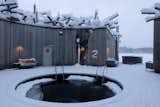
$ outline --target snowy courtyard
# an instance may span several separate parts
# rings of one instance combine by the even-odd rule
[[[146,7],[147,3],[150,4],[147,0],[134,2],[130,1],[102,1],[95,0],[89,1],[52,1],[46,0],[44,4],[42,1],[34,0],[34,2],[21,0],[0,0],[0,97],[0,107],[160,107],[160,92],[160,53],[159,49],[160,41],[160,34],[159,30],[160,26],[160,3],[156,3],[150,8],[145,8],[141,9],[142,6]],[[154,29],[151,29],[153,26],[142,22],[142,16],[140,16],[140,13],[146,16],[146,22],[153,21]],[[94,14],[90,14],[92,10]]]
[[[22,96],[21,92],[18,92],[14,89],[17,84],[22,81],[35,76],[39,76],[47,74],[54,74],[54,67],[38,67],[31,69],[20,69],[22,70],[16,69],[11,69],[1,70],[0,75],[0,86],[1,84],[0,93],[0,97],[1,95],[0,102],[2,107],[7,107],[11,106],[16,107],[65,107],[96,107],[147,107],[159,107],[160,105],[160,101],[159,103],[160,96],[159,92],[160,86],[159,82],[160,80],[160,75],[145,69],[145,65],[143,64],[131,65],[125,65],[120,63],[118,67],[114,68],[108,68],[107,72],[105,74],[106,76],[114,79],[120,82],[123,86],[123,91],[119,93],[115,96],[111,98],[102,100],[89,102],[81,103],[55,103],[39,101],[33,100]],[[68,73],[78,73],[95,74],[96,72],[96,67],[86,66],[74,65],[76,66],[65,66],[65,72]]]

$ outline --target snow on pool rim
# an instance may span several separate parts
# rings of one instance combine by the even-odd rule
[[[21,103],[34,106],[46,107],[50,107],[54,106],[59,107],[74,106],[83,106],[88,107],[92,106],[93,107],[97,107],[97,106],[101,107],[111,104],[116,103],[122,100],[123,100],[124,96],[126,96],[127,91],[124,90],[124,86],[118,81],[114,79],[116,81],[122,85],[123,89],[118,93],[114,96],[113,97],[100,100],[87,102],[73,103],[66,103],[52,102],[48,102],[36,100],[29,98],[28,98],[17,93],[16,88],[18,85],[19,84],[23,82],[28,80],[29,79],[37,77],[43,76],[45,75],[38,75],[40,76],[36,76],[20,79],[18,79],[9,84],[7,92],[11,99],[12,98],[14,100],[19,102],[20,103]],[[49,74],[52,75],[54,74]],[[48,73],[47,75],[49,75]]]

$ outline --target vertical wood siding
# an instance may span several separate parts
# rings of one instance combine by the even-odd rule
[[[160,73],[160,19],[158,19],[154,21],[154,68],[156,72]]]
[[[86,30],[81,29],[81,30],[65,28],[66,29],[54,28],[49,28],[34,26],[16,23],[7,22],[7,21],[0,20],[0,68],[5,67],[11,66],[18,58],[36,58],[40,65],[42,65],[43,61],[43,51],[44,47],[48,46],[52,46],[53,48],[53,65],[63,65],[61,64],[68,65],[74,65],[77,61],[77,52],[76,41],[77,31],[81,31],[81,34],[82,38],[88,38],[90,35],[88,43],[88,58],[88,62],[87,60],[88,65],[104,65],[104,63],[107,57],[106,52],[106,48],[109,47],[111,48],[111,52],[110,57],[114,58],[115,54],[115,49],[114,40],[110,33],[105,31],[107,30],[105,29],[95,29],[91,35],[87,33],[86,35]],[[91,51],[95,49],[99,50],[99,59],[98,61],[92,58],[91,57]],[[21,46],[24,50],[21,56],[20,57],[18,53],[16,50],[17,46]],[[62,31],[63,35],[61,36],[59,32]]]
[[[53,51],[54,51],[53,60],[53,65],[59,65],[63,64],[68,65],[72,65],[76,63],[76,37],[76,30],[72,29],[66,29],[50,28],[46,28],[35,26],[25,25],[23,24],[13,23],[1,20],[0,23],[0,68],[10,66],[19,58],[32,58],[32,57],[36,58],[40,65],[42,64],[43,60],[43,48],[47,46],[52,45],[54,46]],[[18,53],[16,50],[17,46],[20,46],[24,48],[24,50],[21,56],[20,57]],[[59,35],[59,31],[63,31],[64,33],[62,37]]]

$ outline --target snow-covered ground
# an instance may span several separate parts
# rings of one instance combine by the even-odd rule
[[[123,85],[124,89],[121,93],[119,93],[114,97],[111,98],[98,101],[89,102],[85,103],[71,103],[67,104],[63,103],[53,103],[38,101],[23,97],[20,93],[16,92],[14,88],[17,84],[18,83],[26,79],[36,76],[38,76],[46,74],[51,74],[55,73],[54,71],[54,67],[39,67],[31,69],[21,70],[12,69],[2,70],[0,72],[0,103],[0,107],[53,107],[160,107],[160,92],[159,94],[160,86],[160,74],[157,74],[146,70],[144,64],[130,65],[125,65],[120,63],[120,65],[116,68],[108,68],[108,72],[105,73],[105,75],[111,78],[113,78],[119,81]],[[71,72],[95,74],[96,72],[96,67],[74,65],[76,66],[66,66],[65,68],[65,72]]]

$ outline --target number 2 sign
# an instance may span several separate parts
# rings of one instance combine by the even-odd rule
[[[91,55],[92,58],[94,59],[98,59],[98,50],[92,50]]]

